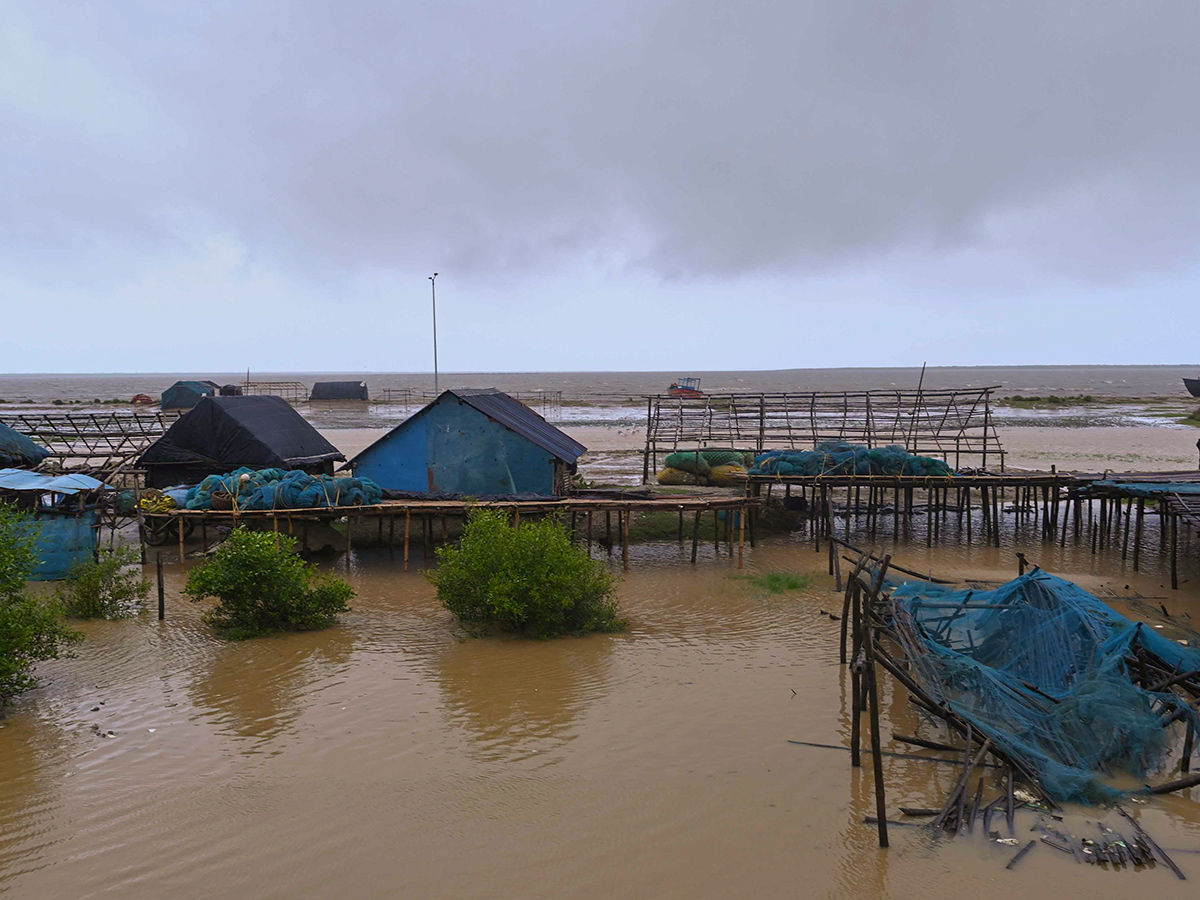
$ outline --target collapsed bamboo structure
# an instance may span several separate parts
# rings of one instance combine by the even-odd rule
[[[912,649],[921,643],[905,631],[918,626],[898,608],[884,586],[886,573],[895,567],[890,556],[879,557],[835,539],[831,544],[850,552],[841,558],[854,565],[844,588],[840,635],[839,661],[850,669],[851,767],[861,767],[864,751],[872,757],[876,815],[865,820],[877,828],[880,847],[889,846],[889,825],[911,825],[914,818],[924,819],[931,830],[940,835],[970,834],[979,825],[983,833],[996,838],[990,823],[995,816],[1006,821],[1009,835],[1015,835],[1014,815],[1021,806],[1047,813],[1059,807],[1038,776],[1037,766],[1005,750],[998,734],[987,734],[978,722],[964,719],[923,685],[920,660],[911,658]],[[1133,828],[1128,836],[1100,824],[1099,840],[1081,839],[1054,826],[1055,817],[1039,816],[1040,842],[1075,857],[1080,862],[1139,867],[1162,862],[1182,880],[1186,876],[1137,821],[1118,805],[1117,809]],[[1200,703],[1200,671],[1173,672],[1165,662],[1140,646],[1126,661],[1131,681],[1147,691],[1178,695],[1176,711],[1162,718],[1163,729],[1175,721],[1185,721],[1185,737],[1180,767],[1184,778],[1144,789],[1143,793],[1160,794],[1200,785],[1200,775],[1188,775],[1195,737],[1195,716],[1188,716]],[[907,821],[889,820],[882,758],[893,755],[949,764],[960,761],[961,773],[940,808],[900,808]],[[943,726],[947,735],[936,740],[894,733],[892,740],[952,756],[920,756],[883,750],[879,712],[879,668],[892,675],[920,713]],[[1030,840],[1005,866],[1012,869],[1039,842]],[[995,797],[988,799],[989,768],[1001,770]],[[1038,799],[1017,803],[1017,781]],[[1050,704],[1060,702],[1027,683],[1028,690]],[[869,749],[862,747],[864,712],[868,717]]]

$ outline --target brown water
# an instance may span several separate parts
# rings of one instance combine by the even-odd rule
[[[871,770],[852,771],[846,752],[788,745],[787,740],[847,743],[847,674],[837,663],[837,624],[821,612],[841,603],[819,557],[803,539],[777,538],[747,553],[747,571],[814,571],[813,586],[793,595],[766,595],[707,544],[695,569],[674,542],[633,547],[633,570],[621,578],[621,600],[633,626],[627,634],[552,641],[461,640],[420,573],[403,574],[383,550],[357,556],[350,576],[359,597],[339,628],[230,645],[214,640],[198,620],[200,610],[178,597],[181,572],[168,573],[168,618],[90,624],[78,657],[43,666],[44,685],[14,707],[0,729],[0,894],[16,897],[551,898],[791,896],[848,897],[1127,897],[1135,890],[1182,898],[1195,890],[1166,870],[1104,872],[1039,845],[1014,872],[1003,868],[1018,847],[989,844],[979,835],[935,842],[918,829],[892,829],[892,849],[881,853],[862,817],[874,812]],[[1041,548],[1029,555],[1089,586],[1166,597],[1158,571],[1137,577],[1075,549]],[[954,768],[890,758],[885,765],[889,805],[939,806],[956,775]],[[901,554],[912,567],[1000,579],[1014,574],[1011,548],[926,549],[918,544]],[[1175,797],[1135,808],[1163,847],[1200,849],[1200,815],[1190,797]],[[884,730],[917,728],[904,696],[884,680]],[[1200,600],[1191,581],[1165,602],[1200,619]],[[1191,878],[1200,878],[1200,855],[1174,854]],[[1067,827],[1084,834],[1090,812],[1072,813]],[[1033,815],[1020,815],[1017,836],[1024,844]]]

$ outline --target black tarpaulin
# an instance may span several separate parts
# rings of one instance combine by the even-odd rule
[[[366,383],[362,381],[340,381],[336,382],[316,382],[308,398],[312,401],[345,400],[356,400],[363,401],[368,400],[368,389]]]
[[[203,397],[191,411],[180,417],[140,458],[139,465],[147,469],[149,486],[197,481],[208,474],[219,474],[244,466],[252,468],[324,469],[345,457],[323,437],[282,398],[271,396]]]

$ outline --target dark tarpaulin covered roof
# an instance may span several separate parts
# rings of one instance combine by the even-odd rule
[[[163,408],[189,408],[194,407],[199,398],[206,395],[215,395],[219,390],[219,386],[210,381],[194,380],[182,380],[176,382],[162,393],[160,403]]]
[[[309,396],[309,400],[368,400],[368,391],[366,383],[362,381],[337,381],[335,382],[319,382],[315,383]]]
[[[203,397],[191,411],[180,417],[140,458],[139,465],[184,464],[199,464],[231,468],[239,466],[297,468],[313,465],[329,460],[344,460],[344,456],[283,399],[275,396]]]
[[[5,425],[0,423],[0,467],[34,467],[47,457],[51,455],[49,451],[37,444],[31,438]]]
[[[586,451],[585,447],[551,424],[527,406],[509,395],[495,388],[450,390],[443,393],[452,395],[564,461],[573,462]]]

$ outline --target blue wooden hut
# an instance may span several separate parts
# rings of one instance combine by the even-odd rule
[[[520,402],[495,388],[476,390],[449,390],[353,458],[347,465],[357,477],[368,477],[385,489],[416,492],[446,492],[480,497],[522,493],[550,496],[566,494],[579,457],[587,449]]]

